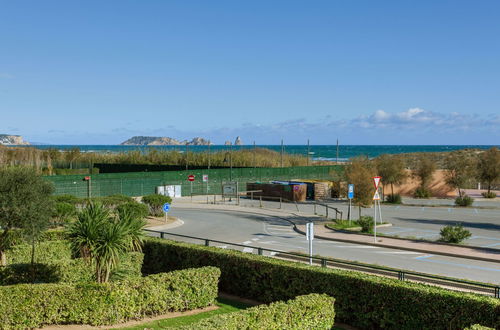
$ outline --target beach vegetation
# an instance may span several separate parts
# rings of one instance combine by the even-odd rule
[[[490,191],[491,192],[484,192],[481,194],[484,198],[493,199],[491,198],[496,198],[497,196],[498,195],[494,192]]]
[[[402,198],[400,194],[389,194],[391,195],[387,195],[386,200],[387,203],[396,204],[401,204],[402,202]]]
[[[394,185],[398,185],[402,184],[406,181],[407,177],[407,173],[405,169],[405,164],[402,157],[399,155],[391,155],[385,154],[380,156],[375,159],[377,171],[378,175],[381,176],[381,180],[384,187],[389,184],[391,188],[391,195],[394,196],[394,191]],[[391,200],[396,200],[392,197]]]
[[[420,198],[427,198],[431,196],[431,191],[430,193],[429,185],[433,177],[433,175],[436,170],[436,163],[432,159],[432,158],[425,154],[421,154],[418,158],[413,171],[413,175],[420,181],[420,185],[415,192],[415,197]]]
[[[374,192],[374,186],[373,188],[372,178],[376,172],[374,165],[366,156],[360,156],[352,159],[345,169],[345,175],[349,184],[354,184],[354,197],[353,202],[359,206],[359,210],[361,213],[361,207],[366,207],[371,205]]]
[[[463,207],[467,207],[472,205],[474,201],[475,200],[471,197],[467,195],[463,195],[458,197],[455,199],[455,205]]]
[[[487,193],[490,194],[492,184],[500,179],[500,152],[498,148],[492,146],[492,148],[482,153],[480,156],[478,167],[478,179],[487,184]]]
[[[459,197],[462,198],[464,194],[462,189],[469,183],[474,179],[477,166],[476,158],[472,157],[471,154],[463,151],[455,151],[448,154],[445,161],[445,182],[450,186],[458,190]]]
[[[458,224],[454,225],[450,225],[443,227],[440,231],[440,241],[449,243],[453,243],[457,244],[471,237],[471,232],[463,227],[462,224]]]

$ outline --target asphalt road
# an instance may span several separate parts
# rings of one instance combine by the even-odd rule
[[[472,233],[471,237],[463,243],[467,245],[500,249],[500,209],[468,208],[460,208],[449,206],[432,207],[422,206],[386,205],[382,205],[381,208],[383,221],[391,223],[393,227],[379,228],[378,232],[409,238],[422,238],[430,240],[438,240],[440,229],[447,225],[461,224]],[[310,204],[298,204],[284,203],[280,206],[287,211],[298,211],[303,214],[314,214],[314,206]],[[348,206],[346,202],[335,202],[326,203],[343,211],[344,220],[347,216]],[[240,199],[241,205],[252,207],[259,207],[260,202],[244,199]],[[262,201],[263,208],[279,209],[279,202]],[[362,209],[361,214],[373,216],[374,208]],[[326,214],[325,207],[317,206],[315,211],[322,216]],[[358,218],[358,208],[353,206],[353,220]],[[331,209],[328,214],[330,218],[334,216]]]
[[[168,232],[228,242],[248,246],[236,248],[249,253],[256,253],[255,247],[261,247],[283,251],[299,251],[303,253],[308,253],[308,244],[304,236],[295,232],[289,222],[280,218],[241,212],[174,208],[169,214],[178,217],[184,221],[184,225],[179,227],[168,230]],[[402,269],[490,283],[500,284],[500,264],[466,259],[432,255],[422,253],[354,244],[315,239],[312,253],[336,258],[386,266]],[[223,248],[235,248],[227,244],[217,244],[213,245]],[[190,240],[186,240],[200,245],[200,241]]]

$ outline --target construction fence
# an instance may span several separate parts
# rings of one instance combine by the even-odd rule
[[[209,194],[221,194],[222,182],[239,182],[239,191],[245,191],[247,182],[264,182],[274,180],[294,180],[319,179],[330,180],[344,169],[339,165],[331,165],[329,166],[309,166],[278,168],[245,168],[203,169],[176,171],[109,173],[86,175],[68,175],[44,176],[46,180],[53,182],[56,195],[68,194],[84,198],[89,196],[98,197],[120,194],[131,196],[141,196],[155,193],[158,186],[181,185],[182,196]],[[194,175],[194,181],[188,181],[188,175]],[[208,176],[208,181],[204,183],[203,176]]]

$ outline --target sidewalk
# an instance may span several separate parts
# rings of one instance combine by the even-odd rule
[[[483,261],[500,263],[500,250],[493,249],[463,246],[457,246],[446,244],[428,242],[415,240],[399,239],[384,237],[378,237],[375,243],[373,236],[362,235],[354,233],[345,233],[337,232],[327,228],[323,225],[324,219],[318,216],[291,211],[231,205],[211,204],[206,204],[199,202],[192,202],[186,198],[175,199],[175,208],[190,208],[234,211],[239,212],[256,214],[264,216],[278,217],[288,221],[294,225],[294,229],[301,234],[305,234],[305,226],[307,222],[318,222],[315,228],[315,237],[330,240],[389,248],[432,254],[464,258]]]

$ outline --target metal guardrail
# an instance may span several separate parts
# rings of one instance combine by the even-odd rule
[[[331,206],[327,204],[315,202],[311,203],[314,205],[314,212],[315,216],[317,213],[316,211],[317,205],[325,207],[325,211],[326,213],[325,217],[328,218],[329,214],[329,209],[333,210],[335,213],[335,220],[338,220],[338,216],[340,215],[340,220],[344,219],[343,218],[343,212],[334,207]]]
[[[500,299],[500,286],[472,281],[464,280],[423,273],[392,268],[369,264],[326,257],[312,256],[313,263],[322,267],[332,267],[364,272],[371,274],[395,278],[402,281],[410,281],[434,285],[456,290],[466,290],[485,295],[490,295]],[[264,252],[274,253],[268,257],[273,257],[308,262],[311,257],[305,254],[293,252],[289,252],[241,244],[179,234],[170,233],[163,231],[145,229],[147,232],[159,234],[160,238],[165,239],[166,235],[200,241],[206,246],[210,246],[212,243],[223,244],[227,246],[232,246],[255,249],[258,255],[264,255]]]

